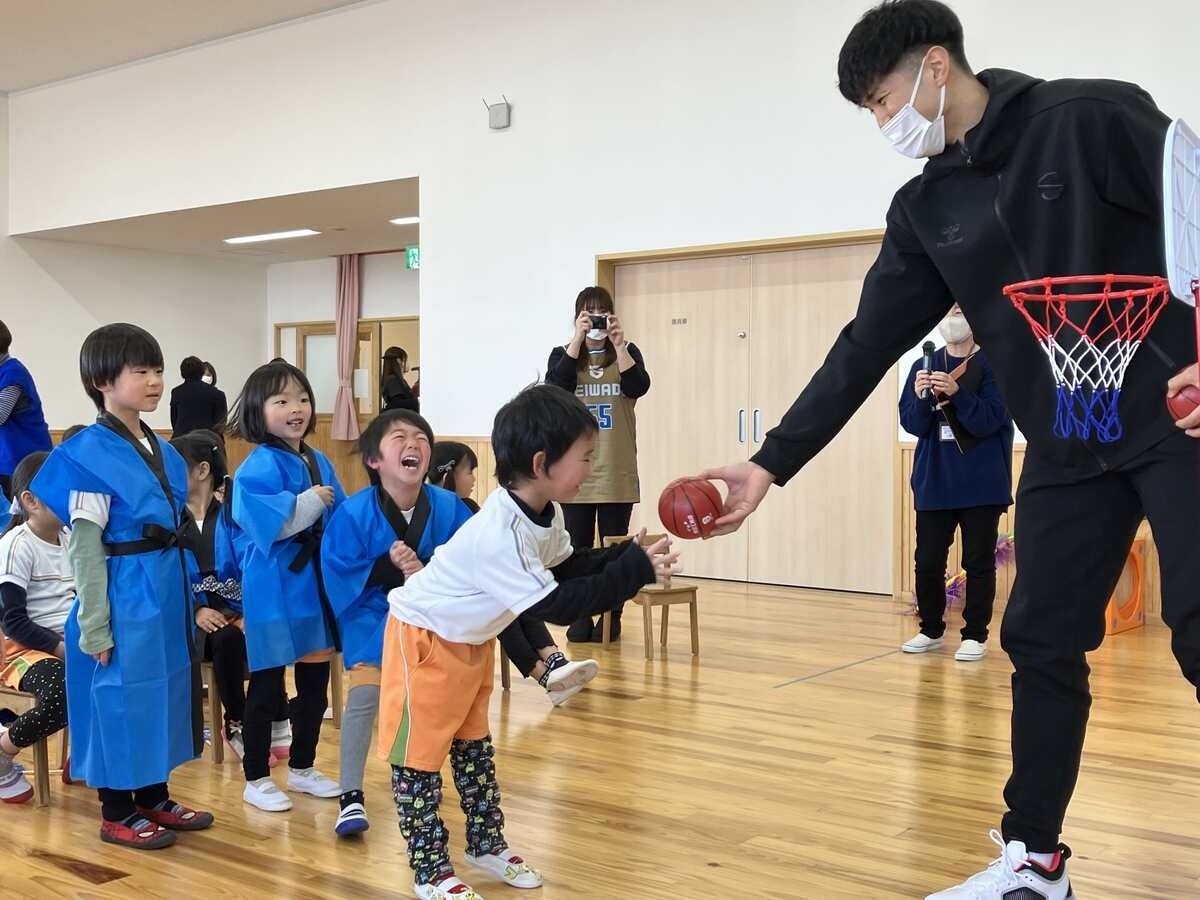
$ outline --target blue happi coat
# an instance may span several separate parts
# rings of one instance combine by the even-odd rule
[[[320,452],[303,446],[300,454],[279,443],[259,445],[239,467],[233,481],[233,519],[243,536],[237,541],[241,554],[243,609],[250,671],[287,666],[311,653],[338,646],[337,628],[320,582],[319,540],[330,515],[346,499],[330,461]],[[313,526],[295,536],[277,540],[280,530],[296,509],[297,496],[316,484],[326,484],[334,489],[334,503]]]
[[[173,768],[195,757],[192,647],[193,609],[185,579],[185,564],[178,540],[187,494],[187,467],[175,448],[142,425],[153,450],[147,452],[119,421],[106,416],[51,452],[30,488],[64,523],[71,520],[71,492],[102,493],[110,498],[109,517],[103,535],[107,558],[108,595],[114,644],[107,667],[79,649],[78,600],[65,625],[66,681],[73,773],[94,788],[133,789],[167,781]]]
[[[424,485],[410,523],[406,522],[389,495],[379,486],[368,487],[351,496],[331,518],[322,540],[321,564],[328,598],[335,612],[343,643],[344,664],[347,669],[359,663],[381,666],[384,629],[388,612],[387,591],[403,581],[403,575],[385,563],[382,572],[375,566],[397,540],[401,540],[414,550],[422,563],[428,563],[437,547],[446,542],[471,515],[466,505],[453,493],[431,485]]]

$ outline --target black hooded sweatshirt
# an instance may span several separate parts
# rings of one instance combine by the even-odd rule
[[[995,68],[977,74],[990,94],[983,117],[961,143],[949,146],[897,192],[889,210],[880,255],[867,274],[855,318],[840,332],[824,363],[752,460],[783,484],[832,440],[901,356],[933,329],[955,301],[959,303],[997,376],[1008,407],[1027,440],[1027,456],[1057,480],[1081,480],[1121,466],[1177,431],[1164,403],[1166,380],[1197,359],[1193,311],[1181,301],[1171,299],[1128,367],[1118,406],[1125,432],[1116,442],[1057,438],[1053,432],[1058,394],[1049,364],[1026,321],[1001,292],[1005,284],[1048,276],[1085,275],[1162,275],[1166,268],[1163,235],[1162,155],[1169,120],[1141,87],[1107,80],[1043,80]]]

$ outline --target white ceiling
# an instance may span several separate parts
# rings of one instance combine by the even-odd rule
[[[419,225],[395,226],[389,219],[416,216],[419,212],[418,178],[411,178],[203,207],[36,232],[15,236],[195,255],[227,260],[242,260],[267,264],[355,253],[387,251],[419,245]],[[232,246],[224,243],[224,238],[301,229],[318,230],[320,235],[254,244]]]
[[[345,6],[361,0],[0,0],[0,92],[11,92],[67,78]]]

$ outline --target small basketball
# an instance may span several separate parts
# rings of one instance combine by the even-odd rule
[[[724,504],[719,491],[714,484],[706,480],[690,479],[672,483],[660,495],[658,506],[659,517],[665,529],[673,535],[682,539],[695,539],[709,536],[713,530],[715,521],[723,512]]]
[[[1192,413],[1200,404],[1200,388],[1192,385],[1187,385],[1175,396],[1166,400],[1167,406],[1174,420],[1179,421]]]

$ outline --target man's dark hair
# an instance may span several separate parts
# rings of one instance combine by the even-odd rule
[[[545,467],[547,471],[565,455],[579,437],[599,431],[596,420],[579,398],[557,386],[543,384],[527,388],[501,408],[495,418],[491,438],[496,464],[496,477],[503,487],[514,488],[520,480],[534,478],[533,456],[540,451],[545,453]]]
[[[124,323],[114,323],[97,328],[85,339],[80,352],[80,373],[82,384],[99,412],[104,412],[104,397],[98,386],[113,384],[125,368],[142,366],[159,369],[163,368],[163,356],[157,340],[145,330],[135,325]]]
[[[0,355],[8,354],[11,345],[12,336],[10,331],[3,321],[0,321]]]
[[[187,381],[200,379],[204,372],[204,364],[198,357],[192,356],[188,356],[183,359],[180,364],[180,373],[182,378]]]
[[[965,56],[962,24],[954,12],[946,5],[936,0],[886,0],[864,14],[851,30],[840,51],[838,61],[839,92],[849,101],[860,106],[864,105],[881,81],[904,64],[911,64],[915,69],[920,58],[932,46],[943,46],[958,67],[969,73],[971,69]]]
[[[413,411],[405,409],[394,409],[385,411],[371,421],[359,437],[358,449],[370,482],[374,485],[380,484],[380,476],[377,470],[368,465],[368,461],[378,461],[381,457],[381,445],[383,440],[392,430],[395,425],[402,423],[410,425],[420,430],[426,435],[431,447],[431,453],[435,438],[431,427],[425,418]]]

